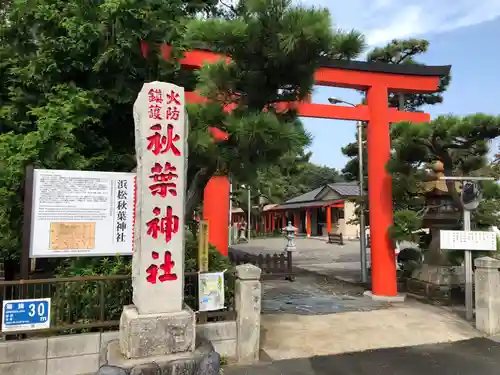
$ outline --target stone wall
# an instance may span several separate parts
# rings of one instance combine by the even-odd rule
[[[0,374],[17,375],[81,375],[94,374],[105,361],[108,342],[119,339],[119,331],[112,332],[80,334],[13,341],[0,341]],[[260,346],[261,285],[260,281],[261,269],[252,265],[247,264],[236,267],[237,275],[235,297],[237,313],[236,321],[216,322],[196,325],[196,334],[211,341],[215,349],[220,355],[241,363],[250,363],[258,361]]]
[[[107,343],[112,340],[118,340],[118,331],[110,331],[112,332],[80,334],[14,341],[6,341],[0,342],[0,374],[19,375],[83,375],[95,373],[101,365],[105,363]],[[197,326],[197,334],[209,339],[221,356],[236,359],[236,321],[203,324]]]

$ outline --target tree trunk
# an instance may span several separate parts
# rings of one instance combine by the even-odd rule
[[[447,266],[451,265],[451,264],[448,258],[448,252],[441,250],[440,243],[440,232],[441,228],[437,226],[430,227],[430,231],[432,238],[428,248],[424,255],[424,263],[429,265],[442,266]]]
[[[185,214],[186,220],[191,220],[193,212],[196,208],[201,202],[203,198],[203,191],[211,177],[215,174],[215,168],[207,168],[209,167],[198,170],[190,184],[186,193],[185,208]]]

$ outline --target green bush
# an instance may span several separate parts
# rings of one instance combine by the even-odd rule
[[[124,305],[132,304],[132,291],[131,278],[129,277],[124,280],[94,281],[79,281],[59,283],[52,294],[52,319],[57,325],[74,324],[94,322],[102,320],[107,321],[119,320]],[[56,277],[60,278],[90,276],[101,276],[124,275],[131,276],[131,257],[116,256],[118,257],[93,258],[87,257],[66,259],[56,272]],[[197,275],[188,275],[198,270],[197,260],[198,242],[196,237],[190,232],[186,230],[185,263],[185,270],[186,276],[184,301],[193,308],[197,310]],[[209,246],[209,271],[214,272],[228,270],[232,267],[228,258],[220,254],[214,247]],[[234,294],[234,283],[233,276],[230,272],[226,273],[225,298],[227,307],[232,302]],[[104,315],[103,317],[101,307],[105,302]]]

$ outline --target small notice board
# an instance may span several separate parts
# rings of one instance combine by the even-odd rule
[[[216,272],[212,273],[199,273],[199,311],[209,311],[220,310],[224,308],[224,272]]]
[[[45,298],[43,299],[7,300],[3,301],[2,320],[2,332],[9,332],[33,330],[46,329],[50,328],[50,314],[51,298]]]
[[[497,240],[495,232],[479,231],[469,231],[447,230],[440,230],[440,248],[448,250],[460,250],[483,251],[496,251],[497,247]]]

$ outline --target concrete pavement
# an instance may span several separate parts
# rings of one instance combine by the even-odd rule
[[[387,308],[368,311],[359,311],[322,315],[299,315],[295,314],[261,315],[261,348],[268,358],[275,360],[298,358],[307,358],[319,355],[330,355],[386,348],[441,343],[465,340],[482,336],[479,332],[466,322],[453,313],[435,306],[426,305],[413,300],[409,300],[403,304],[390,306]]]
[[[337,278],[350,282],[360,282],[360,258],[359,241],[347,241],[343,246],[326,243],[325,239],[319,238],[296,238],[296,244],[297,250],[293,256],[293,262],[294,266],[304,270],[328,277],[333,275]],[[283,251],[286,239],[279,237],[274,238],[254,239],[248,243],[231,246],[237,250],[253,254],[267,253],[271,254]]]
[[[269,362],[264,362],[258,365],[246,367],[229,367],[224,369],[224,375],[365,375],[491,375],[498,374],[500,366],[500,344],[484,338],[475,338],[458,342],[382,349],[336,355],[321,355],[308,358],[291,359]]]
[[[359,242],[347,242],[344,246],[332,245],[316,239],[297,239],[298,252],[294,255],[294,266],[307,272],[298,276],[296,282],[274,281],[263,281],[263,314],[261,318],[261,346],[264,362],[254,367],[231,367],[225,370],[225,375],[285,375],[289,374],[314,375],[332,374],[361,375],[395,375],[497,374],[500,362],[500,344],[485,338],[469,323],[462,319],[450,309],[424,304],[409,298],[402,304],[375,304],[371,299],[362,296],[362,287],[338,281],[339,277],[351,281],[359,281]],[[284,238],[253,240],[248,244],[236,246],[239,250],[254,254],[279,252],[283,250]]]

